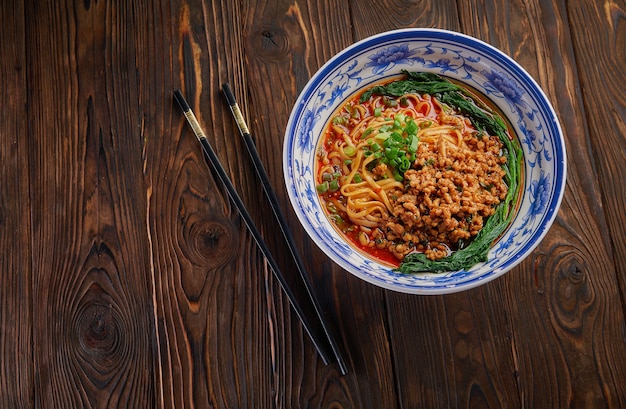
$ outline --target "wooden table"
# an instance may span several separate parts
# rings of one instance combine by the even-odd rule
[[[623,0],[429,1],[406,3],[387,1],[147,1],[3,2],[0,8],[0,321],[0,408],[453,408],[460,407],[589,408],[626,406],[626,237],[624,233],[626,193],[626,4]],[[284,186],[281,161],[284,132],[294,100],[312,74],[337,51],[369,35],[401,27],[436,27],[459,31],[480,38],[512,56],[536,79],[555,107],[563,127],[568,154],[568,180],[563,203],[553,227],[533,254],[507,275],[472,291],[443,296],[413,296],[383,290],[357,279],[329,261],[304,233],[291,209]],[[172,90],[182,88],[247,206],[274,250],[283,248],[267,203],[219,87],[224,81],[233,87],[309,270],[323,310],[344,352],[349,373],[343,377],[335,364],[324,365],[231,201],[205,161],[200,147],[173,101]],[[281,267],[294,271],[284,251],[277,251]]]

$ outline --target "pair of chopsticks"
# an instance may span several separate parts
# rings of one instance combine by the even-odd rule
[[[307,293],[307,300],[315,310],[315,317],[324,332],[323,337],[315,330],[298,301],[256,226],[209,142],[192,110],[183,96],[180,90],[174,91],[174,97],[201,145],[205,153],[232,201],[237,208],[248,229],[274,273],[288,299],[325,364],[332,362],[328,349],[329,347],[343,376],[347,373],[347,368],[336,342],[325,320],[319,304],[313,292],[310,281],[302,260],[296,248],[295,243],[259,156],[242,113],[228,84],[223,84],[222,89],[250,156],[257,174],[262,183],[263,188],[294,260]]]

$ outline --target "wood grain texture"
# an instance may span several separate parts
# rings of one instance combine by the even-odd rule
[[[154,379],[154,327],[145,223],[145,197],[142,182],[142,139],[137,100],[137,73],[135,69],[132,13],[117,4],[57,2],[49,4],[30,4],[26,10],[31,26],[26,46],[30,65],[28,75],[32,102],[29,114],[32,136],[29,140],[31,193],[33,241],[33,338],[36,402],[37,407],[126,407],[153,406],[156,399]]]
[[[0,100],[2,104],[0,115],[0,209],[0,407],[13,408],[27,408],[33,405],[32,327],[32,302],[30,289],[32,284],[29,202],[29,162],[27,132],[28,128],[27,111],[25,33],[24,9],[21,4],[13,5],[2,3],[0,7],[0,39],[0,77],[2,81],[0,88]]]
[[[379,2],[364,2],[354,1],[350,2],[352,16],[351,22],[356,40],[370,36],[384,31],[403,28],[437,28],[454,30],[458,31],[459,27],[458,2],[449,0],[436,2],[420,0],[386,0]]]
[[[221,65],[217,56],[229,53],[226,21],[235,20],[232,5],[200,2],[162,3],[147,19],[155,19],[154,25],[164,27],[142,67],[147,79],[141,84],[145,96],[146,117],[145,172],[148,200],[148,227],[153,272],[159,358],[158,380],[162,385],[158,407],[168,408],[213,407],[262,407],[272,400],[271,378],[264,369],[275,365],[275,335],[266,323],[275,318],[267,303],[266,289],[267,271],[260,269],[264,262],[222,187],[216,180],[203,156],[200,145],[171,100],[171,90],[181,88],[243,199],[260,195],[259,187],[251,183],[245,173],[252,170],[235,153],[243,149],[225,104],[220,104]],[[162,43],[172,43],[171,55],[161,48]],[[250,206],[252,215],[258,219],[259,207]],[[153,98],[164,100],[155,108],[151,102]],[[219,37],[207,36],[207,27]]]
[[[626,407],[625,238],[623,224],[626,100],[624,96],[626,7],[622,0],[328,1],[280,1],[131,0],[0,4],[0,200],[0,408],[483,408]],[[357,278],[332,263],[308,237],[292,211],[283,182],[282,145],[290,111],[305,83],[324,62],[349,44],[381,31],[407,27],[436,27],[461,31],[486,41],[512,56],[535,78],[553,104],[564,131],[568,157],[568,182],[557,220],[532,255],[505,276],[468,292],[443,296],[413,296],[380,289]],[[181,88],[291,284],[299,280],[220,89],[224,82],[230,83],[247,118],[260,155],[288,219],[325,314],[345,354],[349,373],[341,377],[336,364],[325,365],[205,158],[198,143],[172,99],[172,90]]]
[[[626,297],[626,236],[622,219],[624,204],[626,200],[626,182],[622,165],[626,160],[626,97],[622,91],[626,73],[624,67],[626,63],[626,3],[622,1],[608,1],[599,3],[590,2],[584,5],[576,5],[566,1],[571,26],[583,25],[603,29],[593,29],[586,32],[574,31],[572,35],[574,50],[578,63],[582,106],[587,124],[586,147],[591,147],[600,191],[610,239],[604,242],[613,252],[617,278],[623,298]],[[598,89],[607,90],[599,94]]]

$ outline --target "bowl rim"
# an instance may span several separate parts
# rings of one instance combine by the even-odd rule
[[[559,154],[560,160],[555,162],[555,172],[553,192],[549,207],[542,213],[542,219],[531,239],[516,252],[512,261],[497,271],[491,270],[479,275],[470,281],[448,286],[424,286],[418,287],[392,282],[377,276],[363,273],[341,258],[337,259],[324,245],[313,240],[328,258],[351,274],[379,287],[410,294],[447,294],[473,288],[500,277],[515,267],[530,254],[544,238],[557,216],[564,194],[567,172],[567,155],[564,136],[557,114],[545,93],[532,76],[514,59],[499,49],[477,38],[456,31],[434,28],[405,28],[378,33],[358,41],[338,52],[320,67],[310,78],[299,94],[290,114],[285,133],[285,139],[283,143],[283,174],[290,202],[303,228],[312,240],[317,236],[305,213],[297,209],[299,202],[295,192],[288,186],[293,182],[290,172],[290,156],[287,151],[291,146],[294,135],[294,126],[312,93],[319,87],[318,83],[333,71],[362,50],[375,47],[378,42],[387,43],[392,40],[427,40],[426,36],[432,36],[434,40],[443,40],[457,42],[502,63],[526,82],[529,89],[535,94],[534,99],[543,110],[546,120],[555,128],[554,136],[559,137],[554,140],[555,152]],[[396,274],[388,266],[390,273]]]

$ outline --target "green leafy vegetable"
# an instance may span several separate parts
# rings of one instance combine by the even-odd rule
[[[480,232],[468,245],[453,252],[449,256],[435,260],[430,260],[422,253],[413,253],[408,255],[396,270],[403,273],[437,272],[437,273],[467,269],[479,262],[486,261],[490,245],[505,231],[513,216],[514,202],[518,192],[522,160],[522,149],[508,137],[504,120],[496,113],[484,107],[479,107],[465,89],[436,74],[403,71],[407,78],[380,86],[376,86],[365,92],[361,97],[361,102],[368,100],[373,94],[391,97],[400,97],[410,93],[429,94],[439,99],[440,101],[468,117],[477,129],[499,137],[503,145],[503,153],[507,158],[507,162],[503,165],[508,191],[504,200],[497,206],[494,214],[488,218]],[[413,141],[409,141],[408,151],[413,151]]]

